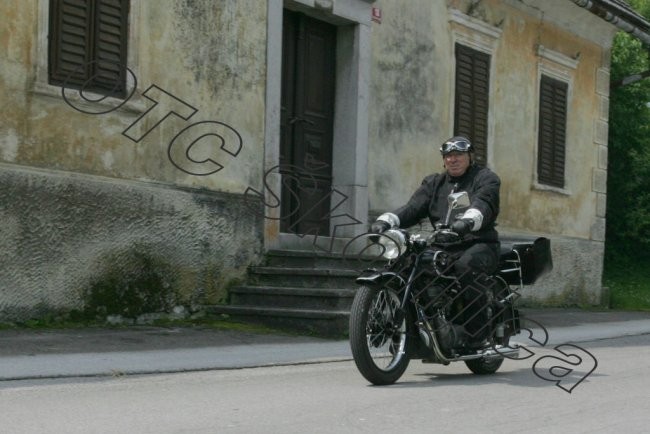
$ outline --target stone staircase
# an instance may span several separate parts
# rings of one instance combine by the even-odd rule
[[[341,336],[347,334],[350,308],[357,286],[355,279],[361,271],[358,263],[352,268],[349,262],[336,255],[303,250],[272,250],[266,253],[266,265],[249,268],[247,284],[231,288],[229,292],[229,304],[205,306],[208,314],[226,314],[233,318],[310,333],[331,336]]]

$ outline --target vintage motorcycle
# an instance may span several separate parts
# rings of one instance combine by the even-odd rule
[[[465,192],[451,193],[448,198],[448,212],[444,223],[438,224],[429,236],[392,228],[380,235],[374,235],[375,246],[386,261],[382,267],[366,269],[355,281],[360,285],[352,304],[349,326],[349,339],[354,360],[359,371],[371,384],[384,385],[395,383],[406,370],[411,359],[421,359],[425,362],[444,364],[463,361],[474,374],[490,374],[497,371],[505,358],[517,358],[520,347],[509,340],[521,330],[519,311],[515,307],[518,291],[552,269],[550,242],[547,238],[539,238],[534,241],[502,246],[498,272],[492,276],[477,276],[473,285],[463,287],[453,273],[454,249],[461,241],[460,237],[450,230],[448,223],[452,210],[469,206],[469,195]],[[477,328],[475,318],[482,318],[481,326]],[[472,341],[477,336],[481,342]]]

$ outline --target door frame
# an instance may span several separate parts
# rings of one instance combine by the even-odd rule
[[[280,124],[283,8],[293,9],[337,26],[336,73],[332,169],[332,204],[335,210],[331,215],[346,215],[351,217],[335,217],[330,220],[330,232],[332,236],[327,243],[336,250],[344,246],[346,239],[365,232],[368,215],[368,111],[371,50],[371,0],[338,0],[334,2],[319,2],[312,0],[269,0],[267,12],[267,66],[264,161],[267,202],[277,206],[265,205],[265,215],[269,217],[264,219],[264,249],[296,249],[309,250],[314,248],[314,237],[280,233],[280,207],[273,203],[272,193],[281,191],[281,179],[277,170],[270,170],[279,165],[280,141]],[[361,224],[339,226],[351,222],[353,218]]]

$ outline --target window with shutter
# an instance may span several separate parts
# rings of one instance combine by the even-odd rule
[[[455,44],[456,61],[454,134],[465,136],[471,140],[476,150],[475,157],[478,162],[484,166],[487,162],[488,116],[489,105],[490,55],[460,44]]]
[[[538,148],[538,156],[537,179],[539,183],[561,188],[564,188],[565,154],[565,149],[568,83],[542,75],[540,83]]]
[[[78,88],[114,97],[124,97],[126,93],[126,71],[129,0],[50,0],[49,47],[49,59],[48,78],[50,84],[61,85],[72,88]]]

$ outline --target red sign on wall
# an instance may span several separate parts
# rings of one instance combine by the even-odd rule
[[[376,7],[372,7],[372,21],[379,23],[381,23],[382,17],[382,13],[381,9]]]

